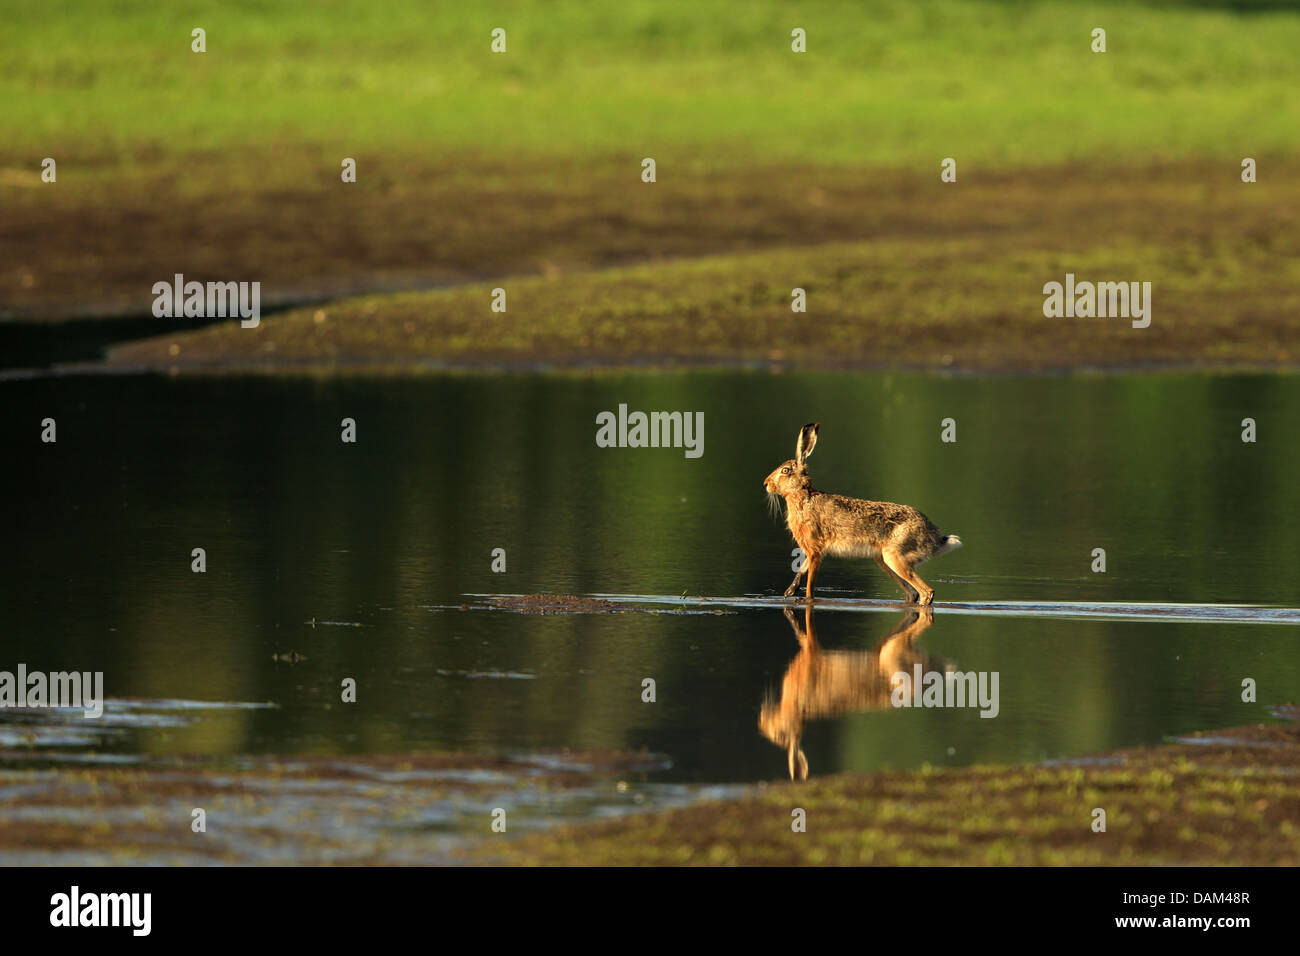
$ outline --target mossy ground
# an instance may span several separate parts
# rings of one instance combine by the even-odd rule
[[[753,797],[601,823],[558,828],[499,847],[484,847],[478,858],[496,863],[554,865],[1293,865],[1300,861],[1300,792],[1294,784],[1300,768],[1300,728],[1294,725],[1238,728],[1207,736],[1206,742],[1184,742],[1051,766],[985,767],[832,776],[799,784],[770,785]],[[798,808],[806,813],[806,832],[792,831],[792,812]],[[1106,832],[1093,831],[1094,809],[1106,811]]]
[[[232,322],[128,344],[110,352],[111,365],[162,370],[495,368],[721,364],[962,369],[988,371],[1160,365],[1289,366],[1300,360],[1300,180],[1261,187],[1241,183],[1233,169],[1191,162],[1105,171],[1076,167],[984,176],[954,185],[903,173],[886,182],[849,172],[760,170],[731,180],[729,190],[711,189],[708,175],[682,183],[628,186],[621,217],[595,189],[573,217],[521,214],[513,265],[483,256],[481,267],[508,270],[548,248],[541,275],[478,282],[447,289],[346,299],[270,317],[254,330]],[[1050,318],[1043,316],[1043,283],[1063,280],[1068,271],[1080,281],[1150,281],[1151,326],[1136,330],[1127,318]],[[457,241],[470,250],[504,227],[480,223],[485,233]],[[807,312],[791,312],[794,288],[807,292]],[[492,289],[506,290],[506,312],[491,311]],[[595,268],[640,257],[640,265]]]

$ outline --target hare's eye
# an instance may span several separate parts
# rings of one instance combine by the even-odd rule
[[[791,474],[791,471],[789,467],[782,467],[782,474],[787,476]]]

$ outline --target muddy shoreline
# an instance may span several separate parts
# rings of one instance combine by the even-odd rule
[[[1197,733],[1158,747],[1131,748],[1031,765],[834,774],[799,784],[778,782],[726,787],[665,787],[652,782],[666,758],[648,753],[570,751],[494,757],[438,753],[227,758],[146,758],[133,765],[59,765],[59,755],[11,752],[0,770],[0,855],[14,862],[67,864],[330,865],[526,864],[531,865],[1217,865],[1294,865],[1300,861],[1300,831],[1292,823],[1300,813],[1300,707],[1273,708],[1281,722]],[[192,812],[198,806],[213,823],[211,834],[191,830]],[[791,806],[807,812],[808,831],[796,834],[790,828]],[[493,807],[504,808],[510,821],[505,834],[491,830]],[[1095,808],[1106,810],[1106,832],[1093,830]],[[563,822],[598,809],[599,822]]]

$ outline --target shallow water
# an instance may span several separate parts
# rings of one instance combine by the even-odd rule
[[[310,380],[65,377],[2,382],[4,470],[0,669],[103,671],[110,708],[102,722],[0,710],[0,752],[10,761],[200,754],[525,753],[563,748],[645,750],[665,758],[654,782],[734,783],[785,778],[788,753],[758,732],[764,699],[777,698],[800,645],[776,598],[792,578],[790,536],[767,512],[760,479],[791,454],[798,426],[819,419],[821,441],[809,464],[818,488],[916,505],[966,546],[920,569],[938,593],[932,623],[909,644],[924,662],[999,675],[999,716],[983,720],[975,709],[890,708],[866,692],[827,715],[807,714],[799,739],[812,773],[1062,758],[1271,718],[1266,707],[1299,697],[1300,513],[1296,495],[1300,378],[1274,375],[1152,375],[1046,378],[950,378],[920,375],[701,373],[685,375]],[[820,572],[816,639],[851,671],[905,618],[896,588],[868,561],[829,561]],[[639,410],[704,411],[704,451],[597,448],[595,416],[622,403]],[[621,596],[639,611],[533,615],[485,608],[481,595],[542,593]],[[57,419],[58,443],[40,443],[40,421]],[[957,443],[940,442],[940,419],[957,419]],[[357,444],[340,442],[342,418],[357,420]],[[1242,418],[1258,420],[1259,441],[1241,442]],[[1241,701],[1242,679],[1258,681],[1259,703]],[[343,679],[357,680],[357,703],[340,701]],[[207,572],[190,571],[194,547],[206,548]],[[1107,572],[1093,573],[1093,549],[1106,549]],[[506,550],[506,572],[492,572],[494,548]],[[655,680],[656,702],[642,702],[643,679]]]

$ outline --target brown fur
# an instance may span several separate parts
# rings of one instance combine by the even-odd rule
[[[919,653],[913,643],[933,623],[933,612],[928,608],[912,608],[872,651],[824,651],[816,640],[811,603],[805,607],[804,628],[788,608],[784,612],[802,648],[784,674],[779,702],[769,696],[760,710],[759,729],[766,738],[787,751],[791,780],[804,780],[808,774],[808,764],[800,743],[807,721],[850,713],[888,709],[891,705],[891,678],[900,671],[911,673],[915,664],[920,661],[923,671],[947,670],[947,662]]]
[[[870,557],[902,588],[908,599],[929,606],[935,593],[914,571],[917,564],[962,545],[957,535],[944,535],[923,513],[907,505],[851,498],[814,490],[805,463],[816,444],[820,424],[805,425],[796,439],[796,457],[777,467],[763,482],[769,495],[778,495],[785,500],[787,526],[808,559],[784,594],[791,597],[806,572],[806,598],[812,601],[814,576],[825,556]]]

